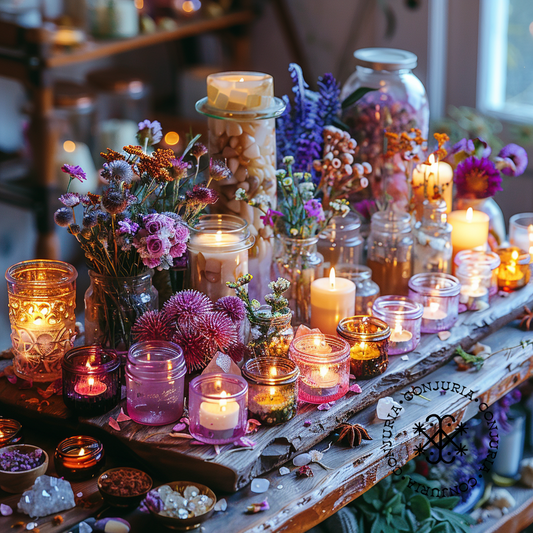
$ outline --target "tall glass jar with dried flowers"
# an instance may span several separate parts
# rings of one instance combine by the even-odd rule
[[[157,122],[144,121],[139,124],[138,146],[125,146],[122,153],[109,149],[101,154],[105,161],[101,175],[108,182],[100,194],[81,195],[67,191],[60,199],[64,206],[56,211],[54,220],[76,238],[84,252],[90,272],[91,284],[85,296],[86,341],[124,352],[132,343],[132,326],[139,316],[158,307],[158,295],[152,284],[152,269],[168,270],[184,259],[189,234],[187,223],[194,221],[205,207],[216,202],[218,195],[205,184],[194,183],[199,172],[189,172],[190,164],[169,149],[155,149],[149,155],[147,147],[159,143],[162,137],[161,125]],[[65,165],[61,169],[70,176],[69,187],[73,179],[85,180],[85,174],[81,168]],[[191,150],[198,163],[204,148],[195,145],[196,137],[187,148],[186,153]],[[81,223],[76,218],[77,205],[82,208],[82,213],[78,213]]]

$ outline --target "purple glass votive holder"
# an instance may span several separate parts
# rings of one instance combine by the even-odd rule
[[[197,440],[210,444],[225,444],[233,442],[245,435],[247,423],[247,405],[248,385],[245,379],[237,375],[223,374],[205,374],[194,378],[189,385],[189,426],[190,434]]]
[[[498,293],[498,268],[501,262],[500,257],[497,253],[490,251],[464,250],[459,252],[458,252],[454,259],[454,273],[457,274],[457,270],[461,264],[467,264],[472,266],[481,268],[486,267],[491,270],[491,280],[489,288],[489,300]]]
[[[128,414],[135,422],[146,425],[156,426],[169,424],[178,420],[183,415],[184,399],[184,378],[186,371],[185,361],[181,347],[174,343],[165,341],[148,341],[137,343],[131,346],[128,353],[128,360],[126,365],[127,407]]]
[[[461,287],[459,280],[454,276],[442,273],[421,273],[412,277],[409,281],[409,299],[422,304],[423,310],[421,325],[421,333],[435,333],[448,330],[453,326],[458,317],[459,299],[459,295]]]

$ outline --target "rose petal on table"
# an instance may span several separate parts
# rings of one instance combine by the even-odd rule
[[[2,503],[1,505],[0,503],[0,514],[3,516],[8,516],[12,514],[13,512],[12,508],[8,505]]]
[[[117,421],[111,417],[109,419],[109,426],[117,431],[121,431],[121,429]]]
[[[258,503],[253,503],[247,507],[247,512],[250,513],[256,513],[270,509],[270,507],[267,501],[267,499],[266,499],[262,501],[264,502]]]
[[[187,425],[188,427],[190,423],[189,421],[189,418],[187,417],[182,417],[180,420],[180,422]]]
[[[219,455],[220,453],[220,446],[216,444],[215,443],[214,447],[216,455]]]
[[[11,384],[15,384],[17,382],[17,378],[14,374],[12,375],[6,375],[6,376],[8,380]]]
[[[182,432],[187,427],[185,423],[181,423],[176,424],[172,429],[173,432]]]
[[[261,426],[261,423],[255,419],[248,419],[246,431],[245,433],[248,434],[253,433],[257,431],[259,426]]]
[[[357,378],[352,374],[350,374],[349,377],[350,380],[354,380]]]
[[[122,407],[121,410],[117,418],[117,422],[122,422],[132,420],[130,419],[132,418],[125,414],[125,413]]]
[[[362,390],[360,386],[356,383],[357,384],[354,384],[349,387],[349,391],[353,392],[357,394],[363,393],[362,392]]]
[[[204,446],[209,444],[202,442],[195,440],[191,440],[190,444],[193,445],[199,445]]]
[[[227,510],[228,504],[227,506],[227,501],[223,498],[218,501],[217,502],[214,507],[214,510],[217,511],[223,512]]]
[[[192,439],[194,438],[190,435],[185,433],[170,433],[169,436],[173,438],[181,438],[188,439]]]
[[[304,422],[304,427],[308,427],[312,425],[312,421],[310,419],[306,419]]]
[[[449,331],[440,331],[438,334],[439,339],[442,341],[446,341],[451,336],[451,332]]]
[[[234,446],[241,447],[251,447],[253,448],[256,444],[256,442],[246,437],[241,437],[235,441],[233,442]]]
[[[329,410],[335,403],[335,401],[330,402],[324,403],[319,405],[317,409],[322,411],[327,410]]]

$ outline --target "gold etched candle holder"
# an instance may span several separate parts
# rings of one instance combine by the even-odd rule
[[[523,287],[529,282],[530,276],[530,254],[527,252],[517,247],[508,247],[497,250],[497,252],[500,257],[501,261],[498,271],[498,285],[499,289],[509,293]]]

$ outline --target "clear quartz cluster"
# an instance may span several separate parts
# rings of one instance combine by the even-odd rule
[[[75,507],[74,495],[69,481],[44,475],[38,477],[30,490],[24,492],[18,504],[18,510],[34,518],[45,516],[63,511]]]
[[[166,484],[158,488],[158,492],[164,504],[163,510],[158,513],[164,516],[185,519],[203,515],[209,510],[214,501],[206,495],[200,493],[200,490],[194,486],[188,486],[181,492],[176,491]]]

